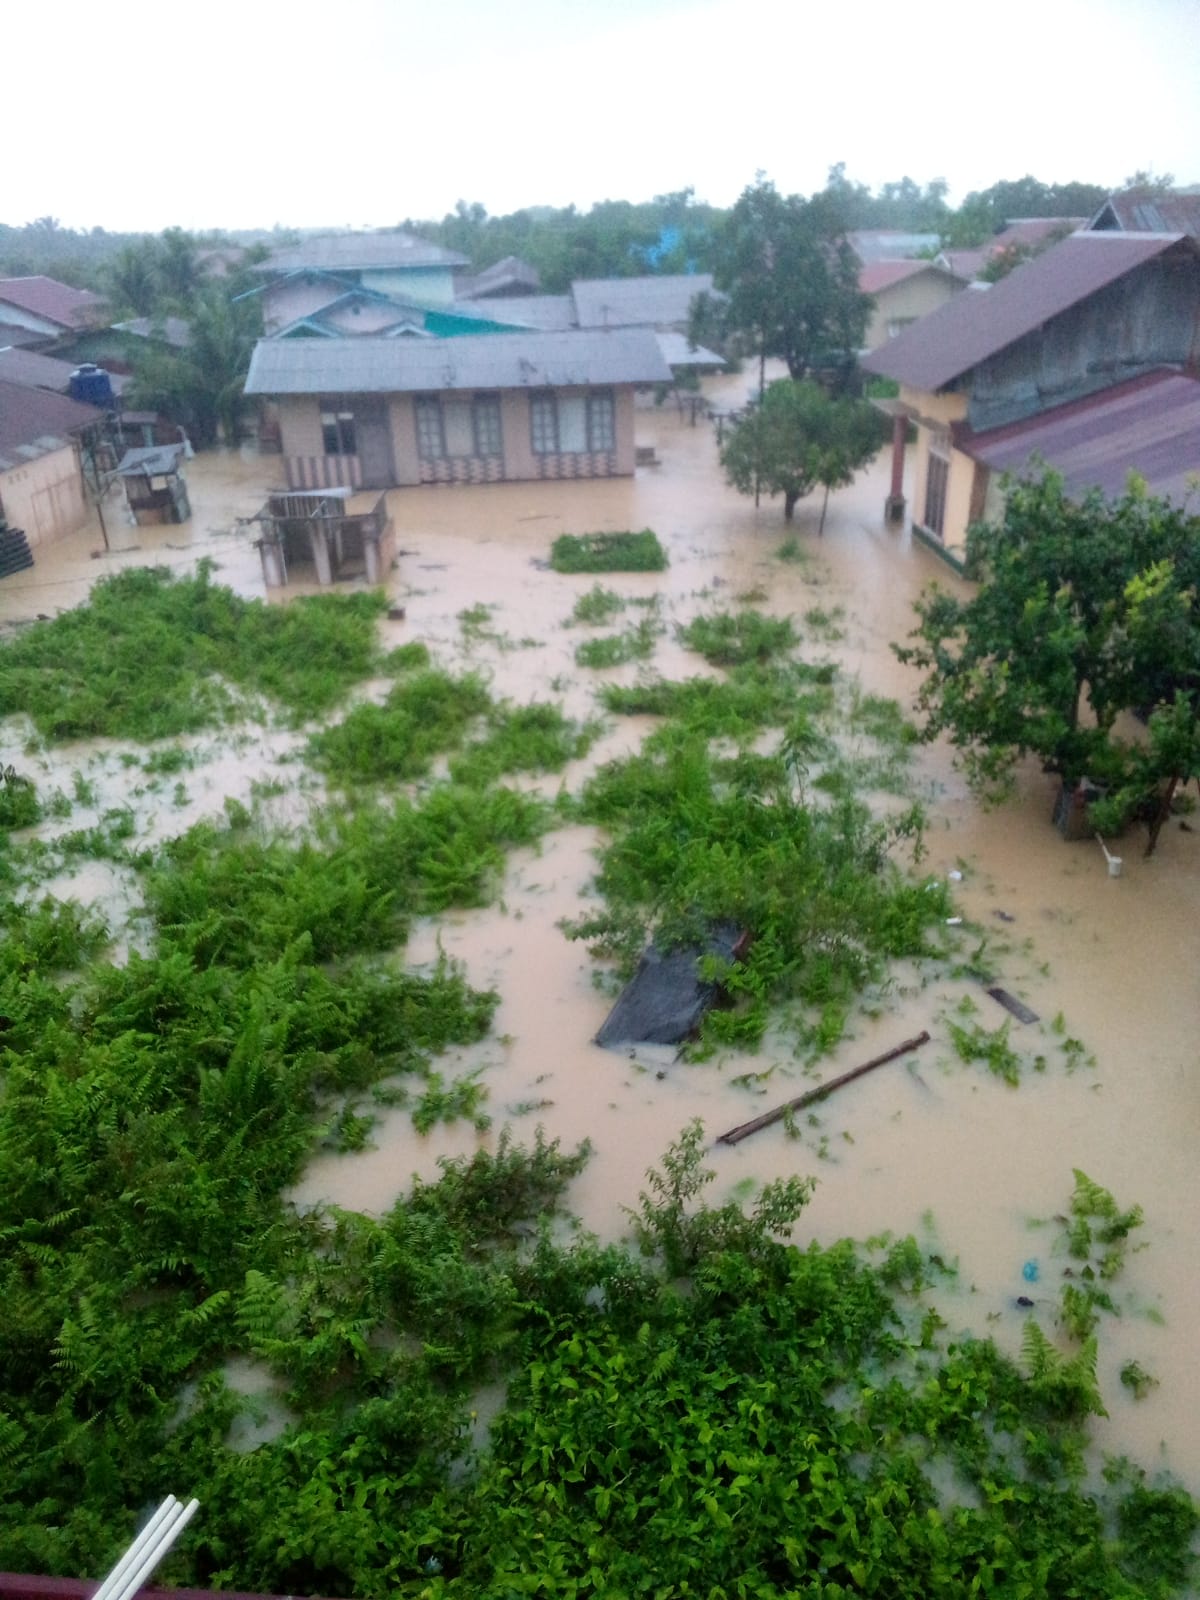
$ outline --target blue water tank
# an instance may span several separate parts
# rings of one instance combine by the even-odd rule
[[[72,371],[69,381],[69,394],[72,399],[107,409],[114,408],[115,401],[110,377],[106,370],[89,362]]]

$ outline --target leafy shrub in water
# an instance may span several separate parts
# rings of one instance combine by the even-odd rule
[[[598,533],[583,535],[561,535],[555,540],[551,550],[551,567],[561,573],[586,573],[620,571],[662,571],[668,564],[666,553],[654,532],[648,528],[638,532]]]
[[[569,622],[595,626],[609,622],[625,608],[626,601],[614,591],[597,584],[576,600]]]
[[[42,811],[36,787],[32,781],[18,775],[5,773],[0,784],[0,829],[9,831],[32,826],[41,819]]]
[[[633,660],[644,660],[653,655],[662,627],[652,618],[644,618],[634,627],[615,634],[585,640],[575,649],[574,658],[578,666],[597,669],[621,665]]]
[[[686,648],[696,651],[713,665],[734,666],[754,662],[765,662],[774,656],[788,653],[799,641],[790,618],[771,618],[755,610],[749,609],[736,614],[721,613],[697,618],[677,630],[679,640]]]
[[[473,743],[449,762],[452,781],[481,787],[491,783],[502,775],[519,772],[544,773],[560,771],[568,762],[585,755],[601,729],[595,721],[581,725],[566,717],[558,706],[536,702],[525,707],[494,706],[488,720],[488,732],[484,738]]]
[[[98,736],[158,739],[222,723],[238,709],[237,695],[266,695],[299,721],[325,712],[377,665],[376,621],[387,600],[377,593],[302,598],[284,607],[244,600],[211,581],[212,562],[201,562],[193,576],[176,577],[166,568],[131,568],[99,581],[86,605],[34,626],[0,647],[0,717],[25,712],[46,739],[61,740]]]
[[[400,678],[381,705],[367,703],[354,707],[340,722],[321,730],[310,739],[305,754],[317,766],[341,782],[404,781],[426,776],[436,755],[459,746],[473,725],[491,708],[491,698],[481,679],[473,673],[457,678],[436,668]]]
[[[610,713],[626,715],[655,715],[672,719],[690,734],[710,738],[751,738],[770,726],[782,726],[800,711],[823,712],[833,708],[832,684],[836,670],[830,663],[816,666],[791,662],[759,668],[734,668],[725,679],[695,678],[677,682],[651,679],[633,686],[605,685],[600,692],[601,703]]]
[[[945,898],[905,879],[888,859],[896,835],[920,831],[917,815],[876,824],[863,807],[846,800],[824,811],[800,804],[784,757],[766,758],[756,764],[754,800],[724,783],[703,742],[684,735],[673,743],[602,768],[583,790],[582,816],[610,831],[596,882],[609,910],[568,925],[570,934],[588,939],[596,953],[618,957],[626,968],[651,934],[662,944],[699,943],[706,929],[720,922],[751,931],[754,939],[744,958],[722,977],[740,1004],[735,1014],[709,1012],[700,1037],[710,1043],[734,1038],[750,1047],[762,1036],[771,1007],[790,1000],[815,1008],[838,1007],[881,973],[885,960],[928,953],[928,932],[945,914]],[[801,1037],[809,1036],[812,1024],[796,1018]]]

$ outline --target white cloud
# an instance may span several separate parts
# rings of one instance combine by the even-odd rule
[[[135,0],[115,12],[65,0],[59,39],[48,41],[46,15],[25,9],[5,21],[3,39],[23,68],[6,79],[6,125],[29,132],[8,154],[3,220],[18,222],[49,212],[71,224],[122,227],[377,224],[444,213],[462,196],[499,213],[523,205],[637,199],[692,184],[701,198],[728,204],[761,167],[784,189],[812,190],[835,160],[872,188],[890,178],[946,176],[955,195],[1021,174],[1113,184],[1139,165],[1200,179],[1200,139],[1192,96],[1197,10],[1192,0],[1009,0],[1004,9],[930,0],[918,9],[890,0],[816,4],[792,0],[532,0],[502,9],[491,0],[343,0],[333,3],[220,0],[173,11]]]

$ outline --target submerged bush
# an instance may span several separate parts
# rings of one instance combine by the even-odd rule
[[[243,599],[211,580],[213,563],[201,560],[194,575],[178,577],[165,568],[131,568],[97,582],[86,605],[34,626],[0,646],[0,717],[26,713],[44,737],[53,741],[106,735],[149,741],[220,724],[245,707],[237,697],[265,695],[299,721],[326,712],[377,665],[376,620],[387,604],[381,593],[307,597],[280,607]]]
[[[680,643],[700,654],[713,665],[734,666],[754,662],[763,662],[793,649],[799,641],[790,618],[771,618],[751,609],[735,614],[722,613],[698,617],[677,630]]]
[[[584,535],[561,535],[555,540],[551,550],[551,567],[561,573],[584,573],[622,571],[662,571],[668,564],[666,553],[654,532],[648,528],[639,532],[595,533]]]

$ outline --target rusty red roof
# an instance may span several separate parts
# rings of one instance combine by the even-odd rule
[[[96,316],[103,304],[101,297],[88,290],[77,289],[44,275],[0,279],[0,301],[70,329],[85,327],[96,320]]]
[[[1079,232],[1021,266],[991,288],[958,295],[862,359],[866,371],[894,379],[917,390],[935,392],[1124,275],[1175,248],[1196,251],[1197,242],[1178,234],[1167,235]]]
[[[1200,471],[1200,383],[1196,376],[1170,369],[1159,369],[1087,397],[1000,428],[975,433],[964,424],[954,428],[955,447],[994,470],[1022,474],[1036,457],[1062,474],[1068,491],[1079,494],[1096,487],[1111,496],[1122,493],[1131,469],[1144,477],[1152,495],[1178,500],[1186,497]]]
[[[926,259],[905,259],[867,262],[859,270],[858,281],[860,290],[867,294],[877,294],[897,283],[908,279],[920,273],[932,271],[939,276],[956,278],[955,273]]]
[[[73,433],[105,417],[102,410],[44,389],[28,387],[0,380],[0,472],[24,464],[66,444]]]
[[[1126,231],[1183,232],[1195,236],[1200,235],[1200,190],[1192,189],[1173,191],[1164,194],[1154,189],[1134,188],[1112,195],[1088,225],[1092,230],[1117,229]]]

